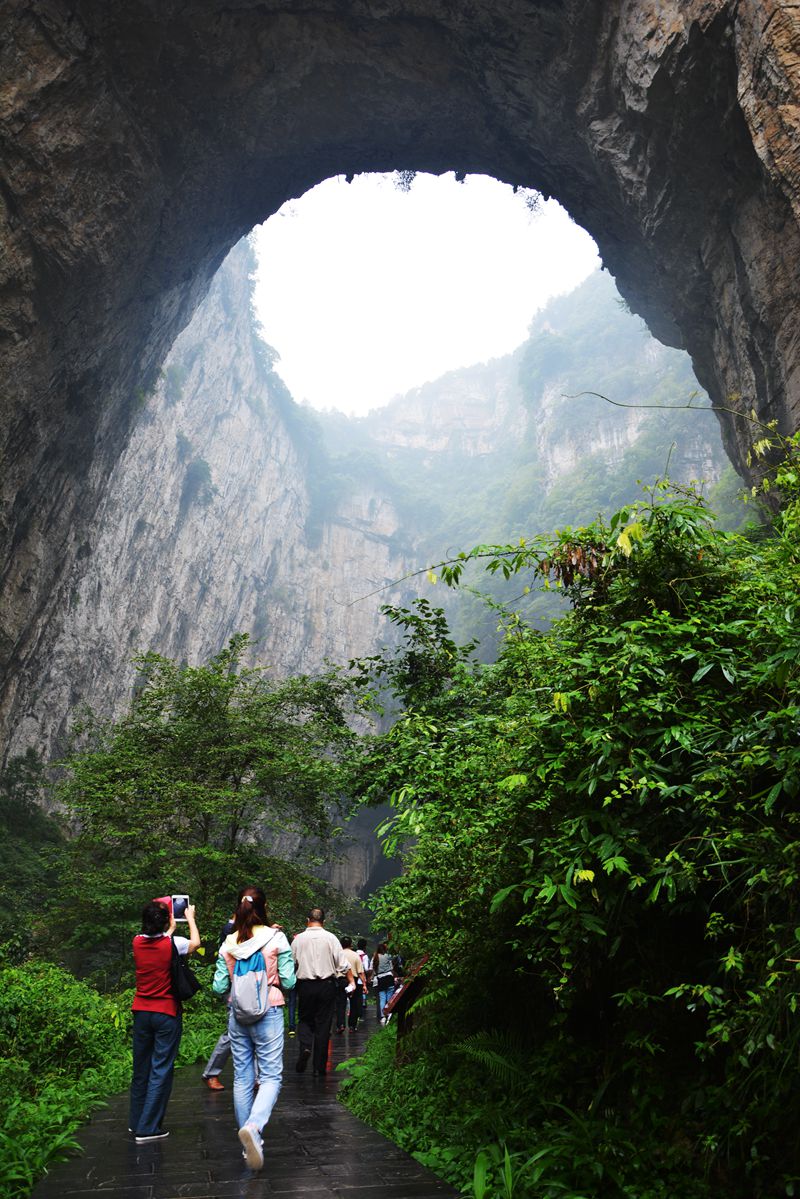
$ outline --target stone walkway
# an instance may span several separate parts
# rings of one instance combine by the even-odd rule
[[[162,1142],[139,1146],[126,1134],[128,1093],[113,1098],[77,1135],[84,1155],[53,1166],[50,1173],[34,1188],[32,1199],[81,1199],[104,1194],[125,1199],[225,1199],[232,1196],[259,1199],[274,1196],[308,1196],[312,1199],[429,1199],[457,1195],[456,1191],[346,1110],[335,1097],[342,1076],[332,1072],[320,1078],[294,1071],[297,1041],[287,1037],[283,1087],[272,1118],[265,1131],[265,1167],[256,1174],[244,1165],[233,1116],[230,1064],[223,1073],[224,1091],[212,1094],[201,1082],[202,1063],[177,1071],[167,1116],[170,1137]],[[333,1037],[332,1064],[360,1053],[368,1034],[366,1030]]]

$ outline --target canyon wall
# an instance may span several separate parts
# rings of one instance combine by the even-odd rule
[[[550,305],[534,322],[527,342],[511,355],[445,375],[361,419],[315,414],[295,404],[275,370],[275,355],[259,334],[251,305],[253,253],[243,240],[228,257],[199,308],[170,351],[154,387],[139,389],[134,431],[115,467],[93,523],[85,532],[85,562],[77,562],[69,579],[69,602],[52,632],[47,665],[20,694],[18,715],[5,747],[10,756],[32,748],[48,759],[63,749],[68,727],[86,704],[106,716],[124,711],[136,682],[133,654],[148,650],[197,664],[220,650],[233,633],[248,632],[254,637],[250,658],[280,677],[369,654],[393,636],[379,611],[382,602],[405,603],[427,583],[422,579],[396,582],[442,553],[454,530],[446,512],[423,508],[431,496],[448,493],[459,515],[472,506],[475,540],[488,529],[500,538],[513,535],[493,507],[486,483],[503,486],[519,461],[534,474],[544,498],[580,469],[588,452],[614,474],[650,419],[643,410],[603,407],[593,420],[591,440],[577,436],[562,392],[611,373],[628,397],[650,397],[659,386],[695,385],[685,356],[656,344],[620,306],[612,280],[597,274],[572,295]],[[352,825],[352,839],[328,872],[332,882],[352,895],[369,888],[382,864],[372,832],[379,815],[366,811]],[[715,424],[697,414],[702,424],[681,442],[680,477],[717,478],[723,455]],[[447,591],[430,597],[456,613],[461,598]]]
[[[246,239],[231,252],[189,325],[177,339],[153,388],[138,390],[135,430],[116,465],[68,584],[68,604],[53,629],[47,665],[21,692],[16,718],[3,749],[11,756],[32,747],[47,759],[58,755],[69,725],[83,704],[109,716],[125,708],[135,683],[134,654],[150,650],[196,663],[219,651],[233,633],[246,632],[254,638],[250,661],[266,665],[280,678],[371,653],[392,634],[379,610],[382,603],[405,603],[425,585],[424,580],[397,581],[474,540],[506,540],[547,530],[540,506],[594,462],[635,497],[638,488],[624,456],[639,445],[656,417],[647,408],[610,406],[596,397],[568,396],[592,384],[607,386],[619,402],[680,404],[697,389],[686,356],[655,343],[636,318],[623,312],[611,277],[599,273],[535,317],[527,342],[510,355],[449,373],[360,418],[314,413],[295,404],[275,368],[275,355],[259,333],[250,301],[255,258]],[[696,413],[678,433],[670,474],[678,481],[717,480],[725,460],[716,424],[707,413]],[[656,429],[658,465],[665,464],[673,428]],[[523,509],[498,507],[496,495],[517,490],[526,499]],[[606,500],[599,489],[589,496],[591,518]],[[448,605],[453,597],[446,591],[435,599]],[[584,515],[570,509],[571,524]]]
[[[399,521],[387,496],[375,492],[367,476],[314,521],[309,439],[302,426],[302,415],[272,368],[269,348],[257,337],[250,302],[250,274],[255,262],[245,240],[229,256],[189,326],[177,340],[152,391],[140,391],[135,431],[116,465],[86,541],[87,564],[78,563],[69,582],[69,601],[45,668],[31,685],[9,743],[12,754],[31,746],[48,758],[62,746],[65,729],[84,703],[107,715],[117,714],[130,698],[135,678],[131,655],[150,650],[196,663],[219,651],[233,633],[245,631],[254,637],[252,660],[268,666],[278,676],[321,669],[326,658],[339,663],[373,650],[381,635],[380,600],[361,598],[403,576],[407,563],[392,545]]]
[[[171,344],[192,313],[229,248],[259,220],[327,175],[397,168],[482,172],[556,196],[593,235],[623,294],[663,341],[689,349],[699,378],[715,403],[792,430],[800,424],[800,226],[800,140],[797,135],[800,12],[790,0],[474,0],[315,0],[294,9],[276,0],[97,2],[93,0],[7,0],[0,41],[0,412],[0,719],[10,719],[50,662],[61,617],[72,601],[77,571],[89,565],[94,524],[114,469]],[[724,419],[725,445],[742,470],[753,435],[747,419]]]

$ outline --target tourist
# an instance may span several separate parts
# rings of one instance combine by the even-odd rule
[[[345,1027],[345,1023],[348,1000],[348,978],[344,956],[337,970],[335,978],[336,993],[335,1006],[335,1030],[337,1034],[343,1034]]]
[[[352,971],[337,937],[323,928],[326,913],[320,907],[313,907],[309,913],[306,929],[295,937],[291,947],[297,973],[299,1014],[298,1035],[300,1044],[296,1070],[303,1073],[313,1053],[313,1073],[320,1076],[326,1073],[330,1032],[336,1001],[336,976],[341,970],[347,980],[346,987],[352,992],[354,985]]]
[[[231,1055],[230,1041],[226,1021],[225,1031],[219,1038],[202,1073],[202,1078],[207,1088],[215,1092],[225,1089],[219,1077],[224,1066]],[[234,917],[233,914],[223,927],[219,939],[220,945],[233,930],[234,926]]]
[[[372,960],[367,951],[367,942],[365,938],[359,938],[357,942],[356,949],[363,967],[364,979],[364,992],[362,1002],[362,1015],[366,1020],[367,1012],[367,1005],[370,993],[370,989],[372,981]]]
[[[240,891],[234,918],[234,928],[220,947],[212,988],[218,995],[232,990],[228,1029],[234,1068],[233,1100],[239,1138],[247,1165],[254,1170],[263,1167],[263,1129],[270,1117],[281,1087],[284,1031],[282,986],[288,990],[295,985],[294,963],[288,941],[280,928],[268,926],[265,893],[259,887],[247,886]],[[263,973],[267,986],[266,996],[262,992],[264,1014],[244,1022],[244,1014],[237,1018],[237,983],[248,974],[256,978]],[[243,975],[236,971],[237,962],[246,965]]]
[[[380,942],[373,957],[373,968],[374,980],[377,984],[377,1012],[378,1020],[382,1025],[386,1023],[383,1012],[385,1006],[394,994],[395,986],[395,979],[392,958],[386,942]]]
[[[295,1037],[296,1033],[297,1017],[297,1004],[298,990],[296,986],[287,992],[286,1001],[288,1024],[288,1035],[290,1038]],[[290,942],[294,939],[289,937]]]
[[[369,987],[372,975],[372,963],[367,950],[367,942],[365,938],[359,938],[357,942],[356,949],[362,964],[365,981],[365,987]]]
[[[362,1012],[362,1005],[364,1001],[366,982],[363,965],[360,956],[357,951],[352,948],[352,939],[344,936],[341,940],[344,955],[350,963],[352,974],[355,984],[355,988],[349,995],[349,1013],[347,1021],[348,1026],[351,1031],[356,1031]]]
[[[133,1003],[133,1072],[130,1096],[129,1128],[138,1143],[161,1140],[170,1134],[162,1127],[172,1087],[174,1067],[182,1033],[182,1011],[180,1002],[173,993],[171,964],[174,945],[180,955],[192,954],[201,944],[195,920],[195,906],[188,905],[185,913],[190,937],[173,936],[176,925],[169,901],[153,900],[144,907],[142,914],[142,931],[132,939],[136,983]]]

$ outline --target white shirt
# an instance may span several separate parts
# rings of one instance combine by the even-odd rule
[[[337,937],[323,928],[314,926],[308,928],[294,938],[291,948],[296,967],[297,980],[324,979],[333,977],[340,973],[345,975],[351,968]]]

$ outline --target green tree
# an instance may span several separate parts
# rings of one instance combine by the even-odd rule
[[[10,760],[0,775],[0,945],[3,957],[13,959],[25,956],[41,919],[46,896],[53,893],[58,883],[58,866],[64,835],[59,821],[45,812],[41,806],[47,782],[42,762],[32,749]]]
[[[74,823],[75,835],[68,847],[68,881],[60,902],[65,918],[53,922],[68,946],[109,943],[120,955],[126,950],[129,927],[142,903],[155,894],[189,890],[207,919],[227,916],[231,893],[244,877],[263,879],[274,907],[290,910],[307,900],[306,873],[286,857],[292,841],[306,843],[307,859],[333,833],[334,819],[345,803],[343,761],[355,737],[348,724],[351,684],[335,670],[316,678],[302,676],[276,682],[261,668],[241,665],[249,638],[240,634],[204,666],[184,666],[152,653],[138,657],[139,687],[127,713],[119,721],[102,720],[90,713],[75,729],[75,750],[63,764],[67,771],[57,795]]]
[[[775,475],[786,501],[771,536],[754,541],[716,531],[712,516],[690,491],[658,485],[646,501],[590,526],[517,546],[476,548],[442,570],[455,582],[468,561],[565,592],[572,610],[543,634],[511,621],[496,665],[463,665],[434,691],[406,688],[402,715],[372,748],[360,782],[369,801],[392,801],[396,814],[385,830],[388,847],[405,851],[405,870],[377,898],[379,922],[401,939],[408,956],[428,952],[429,993],[416,1035],[428,1056],[407,1066],[427,1095],[421,1141],[464,1182],[476,1150],[489,1139],[504,1140],[521,1181],[514,1194],[675,1195],[679,1178],[697,1177],[702,1195],[791,1194],[800,1170],[792,1117],[800,1097],[796,1063],[800,1041],[798,924],[800,753],[795,735],[800,707],[800,570],[796,456]],[[367,1071],[353,1089],[355,1104],[388,1081]]]

